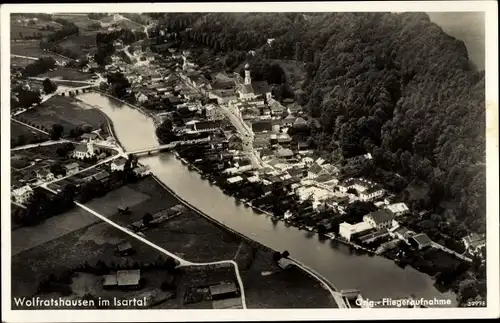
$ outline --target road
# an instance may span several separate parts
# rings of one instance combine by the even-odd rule
[[[12,147],[11,151],[16,151],[34,148],[42,146],[47,146],[64,143],[71,142],[71,141],[63,139],[61,139],[56,141],[52,140],[47,141],[40,143],[30,144],[13,148]]]
[[[257,168],[263,167],[264,165],[258,154],[253,147],[254,133],[234,109],[238,109],[225,105],[220,105],[221,108],[224,114],[230,121],[237,130],[240,138],[241,138],[243,146],[243,150],[250,158],[253,166]]]
[[[15,119],[11,118],[12,121],[23,125],[39,132],[44,133],[44,134],[49,135],[49,133],[42,130],[34,127],[22,122]],[[21,111],[18,111],[20,112],[14,114],[13,116],[15,116],[21,113],[27,111],[25,110]]]
[[[69,80],[61,78],[48,78],[52,81],[56,82],[58,81],[72,83],[78,83],[82,84],[95,85],[96,83],[96,81],[83,81]],[[43,81],[47,78],[37,77],[28,77],[28,79],[40,81]]]

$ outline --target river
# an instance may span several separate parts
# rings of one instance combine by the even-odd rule
[[[140,162],[151,167],[154,174],[181,197],[211,217],[246,236],[276,250],[288,250],[291,256],[321,274],[339,289],[359,288],[364,296],[371,299],[377,299],[387,297],[405,297],[413,294],[419,297],[429,298],[450,299],[456,304],[455,295],[449,292],[441,293],[434,287],[432,278],[409,267],[402,269],[393,262],[384,258],[360,253],[342,244],[328,240],[320,240],[317,235],[291,227],[285,226],[283,222],[272,221],[269,216],[259,214],[224,194],[219,188],[202,179],[198,173],[191,171],[169,152],[140,158]],[[92,92],[79,95],[79,99],[98,108],[112,120],[117,138],[126,151],[158,145],[153,121],[139,111],[101,94]]]
[[[485,12],[427,12],[431,20],[442,28],[445,33],[463,41],[466,45],[469,56],[469,58],[480,71],[485,69]]]

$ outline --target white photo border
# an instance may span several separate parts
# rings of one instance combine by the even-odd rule
[[[0,28],[1,34],[1,129],[4,134],[1,138],[2,155],[2,236],[2,322],[72,322],[79,320],[90,322],[103,322],[178,321],[214,321],[307,320],[389,319],[444,318],[451,319],[474,318],[494,318],[500,316],[499,305],[499,243],[498,176],[498,10],[496,1],[376,1],[372,2],[309,2],[215,3],[135,3],[81,4],[9,4],[1,6]],[[10,13],[75,12],[197,12],[316,12],[320,11],[347,12],[391,11],[396,12],[410,11],[429,12],[456,12],[473,11],[485,13],[485,31],[486,111],[487,209],[487,308],[419,309],[358,309],[354,310],[332,309],[227,310],[78,310],[21,310],[11,310],[11,297],[10,202],[10,108],[10,68]]]

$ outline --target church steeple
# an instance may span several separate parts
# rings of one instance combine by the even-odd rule
[[[249,84],[251,84],[250,66],[248,63],[247,63],[244,68],[245,70],[245,81],[244,81],[246,85]]]

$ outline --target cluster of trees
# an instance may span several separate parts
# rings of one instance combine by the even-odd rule
[[[74,35],[78,35],[80,31],[78,27],[73,23],[64,19],[58,18],[59,19],[54,19],[54,21],[62,25],[63,27],[55,32],[47,36],[46,41],[47,42],[51,43],[55,43],[60,41],[70,36]]]
[[[34,195],[24,211],[17,213],[13,219],[17,224],[27,226],[35,225],[47,218],[60,214],[69,210],[74,206],[73,199],[75,197],[76,189],[74,185],[68,184],[63,189],[61,193],[56,195],[49,193],[41,188],[36,188],[34,191]]]
[[[165,31],[170,34],[175,38],[185,42],[195,41],[201,44],[211,47],[217,51],[246,50],[258,48],[266,44],[267,39],[275,38],[280,35],[284,34],[290,26],[291,21],[288,14],[283,15],[272,13],[236,13],[229,15],[222,13],[169,13],[160,18],[157,28],[152,33],[153,36],[158,36],[160,31]]]
[[[50,135],[52,140],[59,140],[62,136],[64,131],[64,127],[60,124],[56,124],[58,123],[52,125],[52,129],[50,131]]]
[[[168,118],[163,121],[161,125],[156,128],[156,135],[160,143],[161,143],[165,144],[173,141],[178,140],[178,138],[175,132],[173,127],[174,127],[173,121]]]
[[[108,14],[106,13],[88,13],[87,15],[89,19],[96,20],[100,20],[100,19],[108,16]]]
[[[122,98],[126,96],[131,85],[129,81],[125,76],[123,73],[118,72],[116,73],[109,73],[107,76],[107,81],[109,85],[109,88],[113,96],[120,98]]]
[[[124,45],[129,45],[133,43],[142,39],[146,38],[146,34],[144,32],[136,31],[132,31],[128,29],[121,29],[106,33],[96,33],[96,39],[97,51],[94,56],[96,63],[102,66],[109,64],[111,61],[110,57],[115,53],[115,48],[112,44],[117,40],[121,40]]]
[[[12,92],[18,94],[16,95],[17,99],[18,100],[11,100],[11,107],[14,108],[22,108],[26,109],[32,107],[33,105],[37,105],[41,103],[41,100],[40,93],[34,91],[28,90],[23,89],[22,86],[20,86],[13,89]]]
[[[64,47],[56,43],[52,42],[46,42],[42,41],[40,44],[40,48],[55,53],[60,54],[60,55],[74,59],[78,59],[83,55],[82,52],[76,52],[66,47]]]
[[[22,72],[23,76],[32,77],[47,72],[51,69],[52,69],[56,66],[56,62],[53,58],[49,57],[41,57],[41,58],[30,64],[26,66]]]
[[[57,89],[57,85],[48,78],[46,78],[42,83],[44,91],[45,94],[49,94],[55,92]]]

